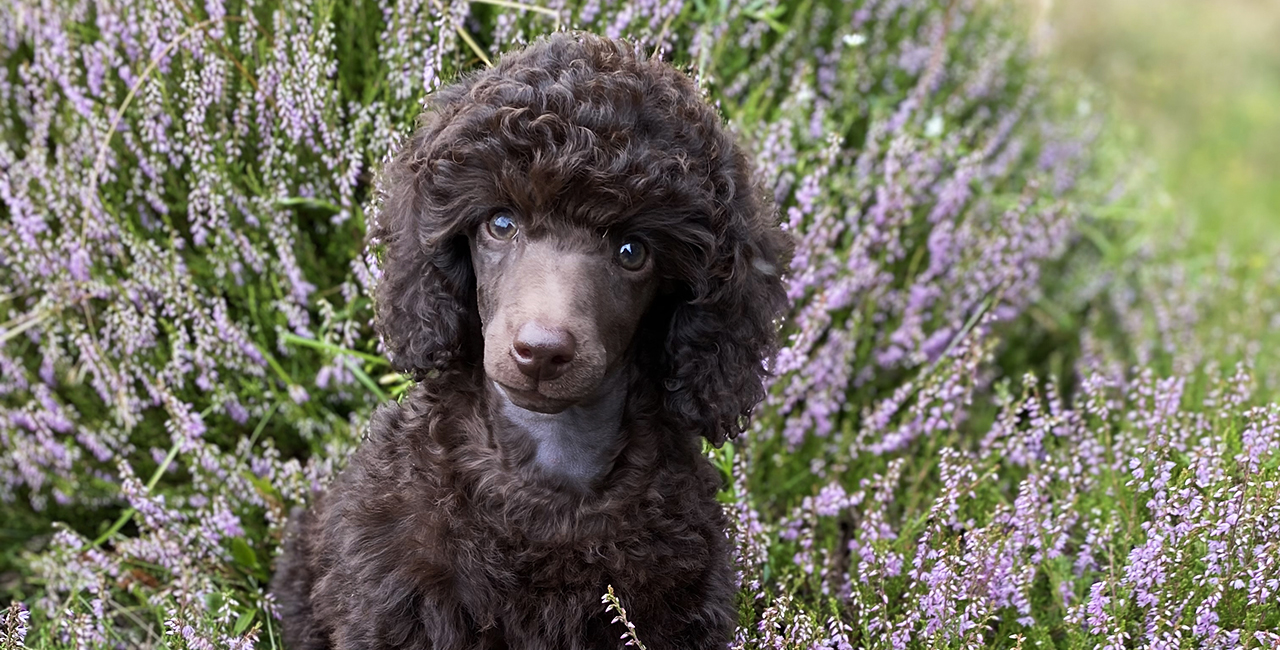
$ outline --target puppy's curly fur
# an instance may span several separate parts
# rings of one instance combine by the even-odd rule
[[[575,649],[621,647],[620,630],[599,602],[607,585],[614,585],[645,643],[652,649],[724,647],[735,625],[734,586],[722,509],[714,499],[721,478],[701,453],[699,435],[718,445],[740,433],[760,399],[785,300],[780,275],[790,256],[790,243],[776,226],[773,209],[753,185],[749,160],[687,77],[622,42],[581,34],[557,34],[501,59],[497,66],[444,87],[430,98],[420,126],[382,175],[384,202],[370,235],[385,245],[384,273],[377,292],[377,323],[395,366],[420,382],[401,403],[384,405],[375,413],[365,441],[336,481],[307,511],[294,514],[273,585],[290,649],[367,647]],[[520,469],[525,455],[497,438],[483,359],[485,345],[471,242],[497,205],[517,210],[530,230],[638,231],[652,250],[656,288],[625,355],[620,449],[604,477],[585,490],[575,490]]]

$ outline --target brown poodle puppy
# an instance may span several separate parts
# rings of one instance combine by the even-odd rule
[[[386,246],[376,322],[397,368],[421,382],[400,402],[377,410],[364,443],[332,486],[292,522],[272,588],[279,600],[289,648],[592,649],[621,647],[622,629],[600,603],[607,586],[614,586],[644,642],[653,650],[725,647],[735,626],[735,587],[724,514],[715,497],[722,478],[701,453],[700,436],[717,445],[740,432],[760,399],[785,300],[780,275],[790,256],[790,242],[776,226],[773,210],[754,185],[748,159],[688,78],[627,43],[562,32],[433,94],[417,131],[383,173],[384,206],[370,234]]]

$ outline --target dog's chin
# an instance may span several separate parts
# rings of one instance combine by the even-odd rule
[[[547,414],[557,414],[579,402],[579,399],[569,399],[550,397],[535,390],[519,389],[494,381],[501,391],[505,394],[512,404],[522,409]]]

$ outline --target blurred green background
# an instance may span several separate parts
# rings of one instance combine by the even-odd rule
[[[1177,223],[1151,223],[1152,232],[1171,231],[1186,235],[1190,250],[1206,253],[1222,250],[1269,259],[1280,249],[1280,0],[1024,0],[1032,4],[1037,42],[1056,64],[1087,77],[1114,99],[1113,110],[1128,124],[1143,151],[1151,157],[1156,174],[1168,190],[1171,210],[1149,211],[1143,218],[1170,219]]]

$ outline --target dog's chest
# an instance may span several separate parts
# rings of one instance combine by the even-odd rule
[[[494,581],[494,588],[538,591],[563,588],[596,589],[604,580],[645,580],[658,575],[657,567],[681,564],[683,556],[706,557],[712,542],[724,534],[708,520],[687,520],[688,513],[699,509],[688,501],[698,498],[692,494],[674,494],[647,484],[631,493],[610,495],[588,507],[570,507],[533,490],[493,509],[502,515],[485,519],[489,522],[475,539],[484,546],[472,557],[483,558],[486,568],[480,574]]]
[[[534,451],[526,469],[559,482],[570,488],[585,492],[592,488],[610,472],[626,441],[626,434],[620,423],[621,397],[587,407],[573,407],[557,414],[546,414],[520,409],[508,401],[501,404],[500,437],[507,440],[526,439],[533,444]]]
[[[721,550],[712,541],[710,530],[691,534],[689,522],[663,521],[683,528],[679,533],[664,525],[601,515],[577,519],[572,525],[548,530],[499,529],[491,530],[484,571],[464,571],[459,577],[470,584],[464,591],[475,597],[467,603],[468,614],[482,626],[504,631],[519,630],[523,639],[531,630],[542,628],[547,612],[560,612],[560,625],[543,631],[548,635],[545,647],[566,648],[570,647],[597,648],[612,647],[617,636],[609,625],[610,616],[602,616],[600,599],[610,586],[629,597],[644,593],[646,602],[666,602],[665,594],[674,600],[715,566],[727,564]],[[651,605],[631,604],[637,615],[656,616]]]
[[[570,437],[558,432],[549,432],[537,439],[537,445],[533,460],[533,466],[536,471],[568,483],[580,490],[588,489],[609,473],[616,456],[616,446],[610,440],[585,436]]]

